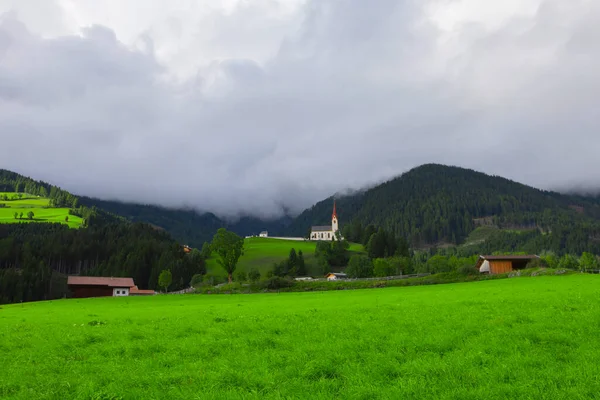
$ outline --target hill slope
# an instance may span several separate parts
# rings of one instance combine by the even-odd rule
[[[200,214],[193,210],[175,209],[170,209],[158,206],[108,201],[84,197],[80,197],[80,203],[90,207],[94,206],[118,215],[135,222],[146,222],[164,229],[170,233],[177,240],[190,246],[200,248],[204,242],[210,242],[213,236],[219,228],[224,227],[242,236],[254,235],[264,230],[268,230],[271,236],[282,235],[292,219],[288,217],[267,221],[252,217],[244,217],[234,222],[228,222],[211,213],[204,213]]]
[[[489,225],[502,228],[523,229],[535,229],[546,232],[558,227],[582,227],[595,232],[600,218],[600,207],[596,199],[539,190],[504,178],[488,175],[468,169],[429,164],[414,169],[398,177],[363,192],[337,199],[338,214],[346,236],[355,241],[354,233],[370,223],[410,239],[413,246],[443,242],[459,244],[479,225]],[[333,198],[329,198],[317,204],[297,217],[289,228],[291,234],[304,235],[312,224],[321,224],[329,220]]]

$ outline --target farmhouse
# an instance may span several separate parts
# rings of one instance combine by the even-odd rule
[[[264,238],[268,237],[268,231],[262,231],[261,233],[260,231],[259,237],[263,237]]]
[[[313,240],[333,240],[336,234],[339,230],[338,225],[338,218],[336,212],[336,205],[334,200],[331,226],[312,226],[311,230],[310,239]]]
[[[516,256],[514,255],[498,256],[481,255],[478,260],[476,267],[481,273],[497,274],[502,273],[510,272],[514,270],[523,269],[526,267],[527,263],[535,259],[539,259],[539,256],[535,255],[522,255]]]
[[[118,296],[128,296],[132,288],[136,287],[132,278],[97,277],[83,276],[69,276],[67,282],[69,288],[75,298],[99,297]]]
[[[343,273],[329,273],[326,277],[328,281],[338,280],[343,279],[347,279],[347,274]]]

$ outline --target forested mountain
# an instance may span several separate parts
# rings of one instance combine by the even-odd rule
[[[365,191],[337,199],[337,211],[345,235],[352,240],[358,240],[368,225],[380,227],[406,238],[416,248],[434,244],[461,244],[477,226],[486,225],[517,231],[532,231],[530,240],[538,240],[542,246],[547,244],[536,236],[548,235],[547,240],[559,241],[553,247],[565,248],[567,243],[588,249],[597,246],[597,240],[600,236],[600,203],[597,198],[568,195],[539,190],[504,178],[488,175],[468,169],[432,164],[427,164],[416,168],[398,177]],[[333,198],[328,198],[297,216],[287,233],[305,236],[310,226],[326,223],[330,220]]]
[[[136,222],[145,222],[166,230],[176,239],[182,243],[198,248],[202,246],[204,242],[210,242],[213,236],[219,228],[224,227],[242,236],[254,235],[264,230],[268,230],[271,236],[281,235],[285,233],[286,228],[292,221],[291,216],[273,220],[263,220],[252,217],[244,217],[232,222],[224,220],[211,213],[198,213],[194,210],[172,209],[156,206],[108,201],[84,197],[80,197],[81,204],[91,207],[97,207]]]
[[[57,187],[0,169],[0,191],[17,192],[50,197],[52,207],[70,207],[70,212],[82,214],[87,223],[79,229],[71,229],[65,225],[57,223],[20,223],[0,224],[0,303],[49,299],[67,295],[66,276],[72,274],[132,277],[140,288],[156,289],[159,272],[166,269],[171,270],[173,281],[170,289],[180,289],[188,286],[193,274],[206,272],[199,250],[185,253],[181,245],[166,232],[144,223],[134,223],[95,207],[83,206],[77,197]]]

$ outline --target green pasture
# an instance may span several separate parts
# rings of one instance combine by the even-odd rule
[[[316,246],[316,242],[312,241],[300,241],[253,237],[245,239],[244,248],[244,252],[238,263],[237,270],[247,272],[252,268],[257,268],[262,274],[271,268],[274,263],[282,261],[288,257],[291,249],[294,248],[297,252],[301,250],[306,263],[309,269],[315,260],[314,254]],[[212,273],[225,276],[225,273],[217,262],[217,260],[214,256],[207,260],[207,270]],[[353,252],[363,252],[362,245],[351,243],[349,250]]]
[[[352,291],[242,295],[178,295],[70,300],[3,305],[0,310],[0,399],[387,399],[596,399],[600,390],[600,275],[576,275],[519,278],[444,285]]]
[[[52,208],[49,204],[49,199],[45,198],[41,198],[25,194],[22,199],[16,199],[16,193],[0,192],[0,204],[5,205],[0,208],[0,223],[16,223],[39,222],[56,222],[66,224],[73,228],[77,228],[81,226],[82,222],[81,218],[73,215],[69,215],[69,208]],[[29,220],[27,215],[30,211],[34,213],[34,220]],[[19,213],[23,212],[23,219],[14,217],[15,212]],[[11,198],[15,198],[15,200],[3,200],[4,194]],[[68,223],[64,221],[66,216],[70,217]]]

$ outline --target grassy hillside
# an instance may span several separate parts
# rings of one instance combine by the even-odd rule
[[[247,273],[251,268],[257,268],[262,274],[271,269],[274,263],[282,261],[288,257],[291,249],[294,248],[297,252],[302,250],[309,272],[314,262],[314,255],[316,242],[306,241],[283,240],[279,239],[253,237],[245,239],[244,248],[244,254],[240,259],[238,264],[237,271],[243,271]],[[219,275],[226,275],[222,268],[219,266],[215,257],[211,257],[207,262],[207,268],[208,272]],[[351,243],[349,250],[353,252],[363,252],[362,245]]]
[[[318,399],[396,399],[407,398],[432,399],[571,399],[596,398],[600,385],[596,372],[600,361],[598,326],[600,276],[575,275],[510,279],[463,284],[353,291],[244,295],[192,295],[64,300],[3,306],[0,310],[0,398],[10,399],[106,399],[110,398],[197,399],[264,399],[295,398]]]
[[[22,193],[6,192],[0,192],[0,205],[5,205],[0,207],[0,223],[40,222],[62,223],[74,228],[80,227],[82,223],[82,218],[74,215],[69,215],[69,208],[61,207],[51,207],[49,199]],[[34,213],[34,217],[31,221],[27,216],[30,211]],[[23,217],[16,219],[14,213],[23,213]],[[68,222],[65,220],[68,216]],[[5,200],[7,196],[9,200]]]

